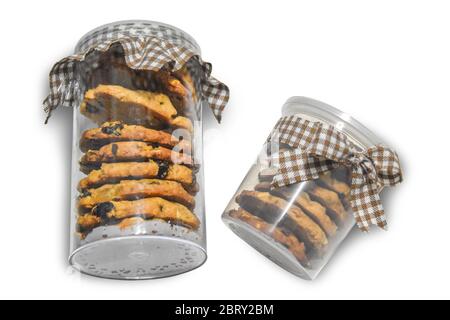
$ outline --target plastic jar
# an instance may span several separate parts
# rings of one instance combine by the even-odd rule
[[[258,158],[257,162],[253,165],[227,207],[222,217],[224,222],[232,231],[265,256],[286,270],[302,278],[310,280],[314,279],[331,258],[341,243],[355,225],[348,198],[350,191],[350,172],[346,167],[338,168],[324,174],[318,179],[279,188],[272,188],[271,183],[277,169],[270,160],[270,155],[287,147],[278,145],[265,145]],[[282,116],[296,115],[302,119],[334,126],[346,135],[361,151],[375,145],[381,144],[381,140],[356,120],[337,109],[321,102],[303,97],[291,97],[282,108]]]
[[[99,277],[119,279],[146,279],[172,276],[192,270],[202,265],[206,261],[205,218],[202,158],[202,106],[204,102],[197,93],[201,65],[194,59],[177,71],[164,70],[152,71],[131,69],[126,63],[121,43],[114,43],[105,52],[93,51],[86,56],[77,71],[78,103],[74,109],[73,136],[71,227],[71,252],[69,260],[74,267],[84,273]],[[94,35],[102,33],[107,38],[117,32],[137,37],[152,36],[176,45],[182,43],[200,56],[200,48],[192,37],[177,28],[160,23],[145,21],[125,21],[102,26],[86,34],[78,43],[75,53],[96,45]]]

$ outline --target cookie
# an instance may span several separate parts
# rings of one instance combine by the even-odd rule
[[[326,233],[330,237],[335,236],[338,229],[337,226],[327,214],[326,208],[319,203],[312,200],[308,194],[303,191],[296,199],[296,204],[316,222]]]
[[[77,221],[77,231],[83,233],[91,230],[96,227],[100,225],[102,221],[100,217],[93,215],[81,215],[83,216],[78,216]]]
[[[103,163],[100,168],[101,169],[91,171],[86,178],[84,178],[79,182],[78,189],[81,191],[88,188],[96,188],[106,184],[116,183],[122,180],[130,180],[154,178],[180,182],[189,192],[195,189],[195,179],[192,169],[182,165],[174,164],[170,164],[167,162],[158,162],[151,160],[147,162],[132,162],[110,163]]]
[[[84,155],[80,161],[81,168],[83,172],[88,173],[92,170],[100,168],[102,163],[127,162],[140,162],[147,161],[151,159],[166,161],[176,164],[182,164],[192,166],[193,162],[191,156],[179,153],[163,147],[149,145],[143,142],[133,141],[129,141],[125,142],[119,142],[106,145],[97,150],[90,150]]]
[[[315,184],[312,188],[307,191],[311,199],[319,203],[323,206],[327,208],[327,212],[337,225],[342,225],[349,219],[349,215],[345,209],[344,206],[336,192],[323,188]]]
[[[231,217],[242,221],[246,223],[254,228],[271,237],[276,241],[286,247],[296,258],[304,267],[309,267],[309,263],[308,259],[306,255],[305,248],[304,244],[299,241],[294,235],[270,224],[259,218],[255,216],[241,208],[237,210],[233,210],[228,213]]]
[[[180,115],[192,117],[193,113],[193,109],[196,102],[193,98],[190,90],[176,77],[171,73],[166,70],[160,70],[154,74],[155,82],[158,84],[156,89],[161,91],[168,96]]]
[[[346,183],[338,180],[334,178],[331,172],[327,172],[323,174],[322,174],[318,180],[316,180],[316,183],[320,186],[333,191],[337,193],[341,199],[342,200],[348,202],[350,195],[351,187]]]
[[[294,233],[300,241],[304,242],[308,252],[313,252],[319,256],[323,255],[328,244],[328,240],[326,235],[319,225],[306,215],[300,208],[291,205],[283,199],[274,196],[267,192],[249,191],[244,191],[235,199],[241,207],[270,223],[276,223]]]
[[[157,72],[146,70],[134,70],[127,66],[123,53],[118,51],[116,56],[109,54],[106,55],[100,54],[97,60],[98,65],[94,68],[83,68],[81,75],[85,83],[89,84],[91,89],[103,84],[116,85],[136,90],[143,90],[155,92],[161,92],[167,95],[176,109],[180,112],[185,109],[183,97],[187,94],[187,89],[179,80],[166,70],[161,70]],[[87,66],[82,64],[82,68]]]
[[[187,102],[189,102],[193,91],[188,87],[189,82],[184,81],[184,77],[179,77],[179,72],[174,73],[164,69],[160,70],[156,72],[148,70],[134,70],[127,66],[125,59],[123,49],[120,45],[117,49],[113,44],[106,54],[98,53],[96,61],[97,63],[95,67],[81,63],[82,72],[79,74],[83,78],[83,82],[89,84],[89,89],[94,88],[101,84],[116,85],[136,90],[143,90],[163,93],[167,95],[181,116],[188,107]],[[182,70],[187,69],[184,66]]]
[[[88,189],[83,192],[81,197],[78,200],[79,211],[84,212],[93,208],[96,204],[110,201],[133,200],[152,197],[160,197],[171,201],[178,202],[190,208],[195,207],[195,202],[194,197],[187,192],[180,183],[172,181],[153,179],[145,179],[141,180],[124,180],[117,184],[107,184],[95,189]]]
[[[198,96],[194,81],[186,65],[184,67],[174,73],[175,77],[178,78],[186,89],[190,98],[194,101],[192,102],[197,103],[198,99]],[[201,66],[197,64],[196,68],[201,68]]]
[[[158,197],[129,201],[113,201],[101,203],[92,208],[90,214],[79,216],[79,223],[81,227],[80,218],[94,216],[100,218],[102,224],[116,224],[116,222],[127,218],[135,217],[139,217],[147,220],[152,219],[160,219],[175,224],[181,225],[195,230],[199,228],[200,222],[196,215],[186,207],[178,203],[171,202]]]
[[[105,122],[116,121],[122,121],[128,124],[142,125],[158,129],[165,128],[169,126],[186,129],[192,133],[193,127],[192,122],[187,118],[178,115],[175,108],[167,95],[140,90],[132,90],[116,85],[100,85],[95,88],[87,91],[81,104],[80,109],[81,113],[99,125]]]
[[[88,233],[93,229],[101,225],[102,222],[100,218],[96,216],[90,214],[86,214],[78,217],[77,222],[77,231],[79,232],[82,239],[86,237],[87,233]],[[121,230],[126,230],[124,229],[130,228],[146,221],[140,217],[130,217],[132,218],[127,218],[120,221],[117,225]]]
[[[267,168],[262,170],[258,173],[258,177],[261,182],[271,182],[276,174],[277,172],[277,170],[273,168]]]
[[[284,199],[288,201],[294,201],[294,204],[301,208],[306,214],[324,230],[328,237],[332,237],[336,234],[337,230],[337,226],[336,225],[327,214],[327,210],[319,203],[312,200],[307,193],[303,192],[298,193],[297,188],[290,186],[292,187],[271,188],[271,183],[267,182],[258,184],[255,188],[258,191],[269,192],[274,195]]]
[[[143,218],[139,217],[130,217],[132,218],[128,218],[121,220],[121,221],[118,225],[118,227],[122,230],[133,227],[146,221]]]
[[[147,128],[137,125],[128,125],[116,120],[115,122],[105,122],[99,128],[89,129],[83,132],[80,141],[80,147],[81,151],[86,152],[89,150],[97,150],[103,146],[114,142],[129,141],[139,141],[162,146],[180,152],[191,154],[191,146],[190,137],[182,137],[182,141],[180,138],[165,132]]]

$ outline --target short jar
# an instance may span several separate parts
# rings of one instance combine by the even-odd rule
[[[327,263],[355,225],[355,221],[349,203],[351,176],[349,169],[345,167],[339,167],[323,174],[318,179],[278,188],[272,186],[272,180],[278,169],[271,160],[271,155],[289,147],[273,143],[269,146],[266,144],[239,187],[223,214],[222,219],[229,228],[251,246],[281,267],[295,275],[304,279],[311,280],[315,278]],[[346,135],[361,152],[374,145],[383,144],[378,137],[360,123],[340,110],[319,101],[303,97],[291,97],[282,108],[282,116],[296,116],[312,122],[320,122],[334,127]]]

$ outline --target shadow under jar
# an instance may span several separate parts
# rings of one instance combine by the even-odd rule
[[[277,188],[272,187],[272,180],[278,170],[271,161],[271,153],[287,150],[291,147],[272,142],[270,145],[266,144],[259,156],[257,162],[253,165],[224,212],[222,219],[231,230],[258,251],[281,267],[297,276],[309,280],[316,278],[319,273],[355,225],[352,211],[349,204],[350,185],[351,179],[348,168],[340,167],[321,175],[319,179]],[[381,142],[375,135],[357,121],[337,109],[318,101],[302,97],[293,97],[286,102],[282,109],[282,116],[295,115],[305,120],[331,125],[343,132],[361,151]]]
[[[80,65],[77,83],[81,92],[78,105],[74,110],[73,137],[71,247],[70,263],[81,272],[94,276],[117,279],[148,279],[172,276],[192,270],[202,265],[206,259],[205,225],[202,158],[202,101],[199,97],[196,85],[196,68],[202,68],[193,58],[183,68],[174,72],[164,68],[159,71],[133,70],[126,64],[123,47],[117,43],[104,52],[94,51],[88,54]],[[200,49],[194,40],[181,30],[161,23],[144,21],[114,23],[94,30],[83,37],[77,46],[76,52],[86,43],[87,39],[101,29],[126,29],[130,24],[143,26],[154,31],[151,35],[176,43],[178,36],[191,45],[190,49],[200,55]]]

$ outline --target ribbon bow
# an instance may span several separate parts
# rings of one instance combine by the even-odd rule
[[[173,31],[161,26],[153,26],[152,23],[137,22],[116,26],[107,26],[84,39],[76,54],[64,58],[54,65],[49,76],[50,93],[44,101],[44,110],[47,114],[47,122],[53,110],[60,106],[75,106],[82,91],[78,82],[78,75],[81,63],[87,59],[92,51],[105,52],[114,44],[119,44],[123,47],[126,64],[132,69],[158,71],[164,67],[171,67],[172,71],[177,71],[184,65],[188,66],[193,61],[200,65],[200,67],[192,68],[191,72],[195,74],[195,79],[198,83],[193,84],[198,88],[198,93],[206,100],[216,119],[220,122],[223,111],[229,99],[229,90],[226,85],[211,76],[212,64],[202,61],[199,51],[191,41],[184,37],[182,33]],[[164,35],[166,40],[159,36]]]
[[[318,122],[311,122],[295,116],[280,118],[268,141],[289,145],[292,149],[273,154],[272,159],[273,165],[279,168],[272,182],[273,187],[279,187],[316,179],[324,172],[343,166],[351,169],[351,183],[350,202],[358,227],[363,231],[368,231],[371,223],[387,230],[387,224],[379,193],[386,186],[394,186],[402,181],[402,172],[397,154],[392,150],[384,146],[379,145],[371,147],[366,150],[362,150],[352,143],[345,134],[334,127]]]

